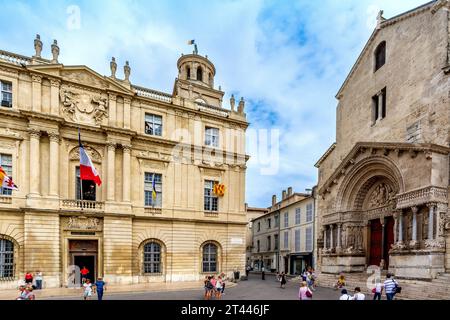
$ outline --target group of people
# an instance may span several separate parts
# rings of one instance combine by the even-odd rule
[[[216,279],[216,275],[207,276],[205,277],[204,284],[205,293],[204,294],[204,298],[205,300],[209,300],[213,298],[217,299],[221,299],[224,294],[225,286],[225,274],[221,273]]]
[[[90,300],[92,296],[92,295],[96,293],[99,301],[101,301],[103,298],[104,291],[106,291],[106,284],[101,277],[98,277],[96,282],[95,283],[91,283],[90,279],[85,279],[82,286],[84,300]]]
[[[372,290],[373,296],[373,300],[381,300],[383,289],[385,292],[387,300],[394,300],[396,294],[401,293],[401,288],[398,283],[394,278],[392,274],[388,273],[384,282],[382,283],[378,278],[375,285],[375,286]],[[335,290],[342,289],[341,292],[340,300],[365,300],[365,295],[361,291],[360,287],[355,287],[355,293],[352,297],[348,292],[349,291],[345,288],[346,284],[345,277],[342,273],[339,277],[337,282],[334,286]]]
[[[30,271],[28,271],[25,275],[23,284],[19,284],[19,296],[15,299],[18,300],[35,300],[35,295],[33,291],[36,290],[40,290],[42,289],[43,277],[42,272],[38,271],[34,274]]]
[[[313,268],[309,266],[304,269],[302,273],[302,281],[306,282],[307,286],[310,290],[311,291],[315,291],[316,289],[316,278],[317,280],[316,274],[314,268]]]

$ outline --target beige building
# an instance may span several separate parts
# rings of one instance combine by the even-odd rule
[[[299,274],[308,266],[314,265],[314,255],[314,198],[311,194],[301,193],[293,193],[292,187],[287,190],[282,192],[282,197],[281,201],[277,202],[275,194],[272,198],[272,204],[267,214],[257,219],[253,220],[253,245],[252,264],[254,269],[259,271],[263,265],[266,271],[275,271],[284,272],[287,274]]]
[[[246,235],[246,266],[251,266],[251,259],[252,251],[254,247],[253,238],[253,220],[254,220],[268,213],[268,209],[266,208],[259,208],[249,207],[246,205],[247,224]]]
[[[317,164],[319,171],[318,200],[320,263],[322,273],[336,274],[342,271],[364,273],[369,266],[379,266],[396,274],[399,279],[435,279],[450,270],[449,193],[449,173],[450,137],[449,132],[450,50],[450,21],[448,15],[449,1],[433,1],[427,4],[386,20],[380,11],[377,26],[338,93],[336,142],[324,155]],[[437,291],[438,285],[427,285]]]
[[[224,92],[214,87],[215,66],[207,58],[197,54],[182,55],[177,62],[178,77],[170,94],[134,85],[130,81],[131,68],[127,60],[124,69],[124,80],[117,77],[117,64],[114,57],[110,63],[111,76],[103,76],[85,66],[66,66],[59,61],[59,48],[56,41],[51,45],[52,59],[41,57],[42,43],[38,35],[34,41],[35,53],[32,58],[0,50],[1,105],[0,110],[0,164],[14,179],[20,190],[11,192],[0,189],[0,288],[13,288],[26,272],[43,271],[45,287],[67,286],[74,282],[73,272],[85,265],[90,271],[90,277],[102,276],[110,283],[131,283],[198,280],[206,274],[224,272],[231,276],[233,269],[244,271],[246,226],[245,195],[245,174],[246,170],[245,133],[247,126],[243,98],[236,107],[234,97],[230,100],[231,108],[224,108],[222,102]],[[91,182],[79,180],[78,128],[81,132],[82,141],[103,181],[99,188]],[[224,195],[214,190],[217,183],[225,186]],[[152,196],[153,184],[157,192],[156,200]]]

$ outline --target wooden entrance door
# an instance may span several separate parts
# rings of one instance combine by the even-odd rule
[[[393,217],[391,216],[386,218],[385,227],[385,236],[384,247],[384,251],[385,269],[388,269],[389,265],[389,251],[394,243],[394,228],[395,222]]]
[[[382,247],[383,243],[382,234],[382,225],[379,219],[375,219],[377,220],[372,220],[370,224],[370,248],[369,265],[372,265],[379,266],[381,262],[382,256]]]

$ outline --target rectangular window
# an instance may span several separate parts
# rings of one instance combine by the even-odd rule
[[[295,231],[295,252],[300,252],[300,230],[298,229],[296,230]]]
[[[274,235],[274,250],[278,250],[279,244],[279,237],[278,235]]]
[[[312,238],[313,240],[312,233],[312,227],[308,227],[307,229],[306,227],[306,237],[305,241],[306,251],[312,251]]]
[[[162,117],[157,115],[151,114],[146,114],[145,117],[145,133],[149,135],[162,136]]]
[[[260,240],[257,240],[257,252],[260,252]]]
[[[301,223],[301,208],[296,208],[295,213],[295,224],[297,225]]]
[[[12,155],[4,154],[0,154],[0,166],[3,168],[7,175],[11,177],[12,175]],[[2,188],[0,184],[0,195],[12,195],[12,190],[10,189]]]
[[[213,189],[214,191],[214,185],[218,182],[207,180],[205,181],[204,190],[204,210],[207,211],[213,211],[217,212],[218,210],[218,197],[214,194]]]
[[[267,239],[267,251],[270,251],[271,249],[271,236],[268,236]]]
[[[219,129],[216,128],[206,127],[205,132],[205,144],[206,146],[219,147]]]
[[[279,216],[277,215],[276,214],[274,218],[275,222],[275,228],[279,227]]]
[[[1,106],[11,108],[12,106],[12,82],[0,81],[1,102],[1,103]]]
[[[286,212],[284,214],[284,226],[286,229],[289,225],[289,214],[290,213]]]
[[[75,191],[75,197],[77,200],[81,200],[96,201],[96,185],[94,181],[90,180],[80,180],[80,169],[78,165],[75,169],[76,182]]]
[[[261,224],[262,223],[258,222],[257,227],[257,231],[260,232],[261,228]]]
[[[270,218],[267,220],[268,224],[268,229],[271,229],[271,219]]]
[[[287,249],[289,248],[289,231],[285,231],[284,234],[284,248]]]
[[[145,206],[150,207],[162,208],[162,174],[150,173],[146,172],[144,178],[144,194]],[[153,198],[153,179],[155,180],[155,184],[156,198]]]
[[[306,222],[312,222],[313,220],[313,204],[307,204],[306,211]]]

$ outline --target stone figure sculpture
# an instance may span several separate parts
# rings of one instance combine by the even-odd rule
[[[93,98],[91,102],[95,105],[93,113],[93,117],[97,124],[101,123],[103,119],[103,118],[108,116],[108,112],[107,99],[103,98]]]
[[[51,46],[52,55],[53,55],[52,63],[58,63],[58,59],[60,51],[59,46],[57,44],[57,40],[54,40],[53,44]]]
[[[66,89],[62,89],[60,92],[60,97],[62,105],[62,111],[69,115],[69,117],[73,120],[74,114],[75,116],[75,111],[77,103],[77,101],[75,101],[75,97],[77,94]]]
[[[233,94],[232,95],[230,99],[230,103],[231,109],[233,111],[235,111],[235,98]]]
[[[126,61],[126,63],[124,67],[124,69],[125,81],[129,81],[130,73],[131,73],[131,69],[129,65],[129,61]]]
[[[43,44],[41,40],[40,39],[40,35],[38,34],[37,33],[36,38],[34,41],[35,55],[35,57],[40,58],[41,58],[41,54],[43,46]]]
[[[115,57],[112,57],[112,59],[110,63],[111,75],[111,77],[115,79],[116,78],[117,64],[115,60]]]

